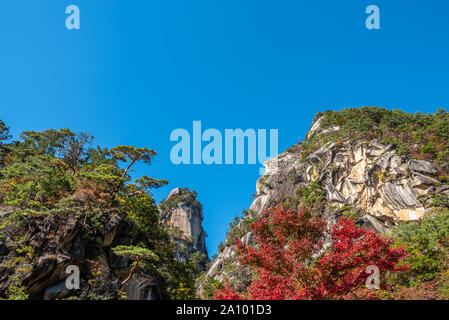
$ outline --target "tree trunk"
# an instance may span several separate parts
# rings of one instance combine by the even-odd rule
[[[139,261],[137,260],[135,265],[134,265],[130,271],[130,272],[128,276],[121,284],[121,286],[125,285],[131,278],[133,274],[139,263]]]

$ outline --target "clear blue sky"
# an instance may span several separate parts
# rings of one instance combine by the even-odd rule
[[[110,147],[121,144],[152,147],[159,153],[151,169],[140,167],[137,173],[170,180],[170,185],[155,193],[157,199],[164,197],[176,186],[188,187],[197,191],[205,213],[204,225],[209,235],[207,242],[210,253],[215,253],[217,244],[224,239],[227,224],[234,216],[250,205],[259,171],[259,165],[176,166],[170,163],[169,152],[174,143],[169,141],[170,132],[177,128],[191,129],[193,120],[201,120],[204,128],[252,128],[279,129],[279,151],[284,150],[306,134],[316,111],[371,105],[410,111],[433,112],[439,107],[447,108],[449,100],[449,1],[407,1],[403,0],[341,1],[188,0],[183,1],[167,0],[3,0],[0,9],[0,116],[11,128],[16,137],[20,131],[67,127],[77,131],[93,132],[98,144]],[[81,9],[81,30],[69,31],[65,28],[65,8],[72,3]],[[379,6],[381,13],[381,30],[365,29],[365,7],[371,4]]]

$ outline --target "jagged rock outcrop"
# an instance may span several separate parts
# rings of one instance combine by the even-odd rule
[[[161,274],[143,265],[135,271],[129,281],[122,283],[130,274],[133,264],[128,258],[114,254],[113,248],[122,245],[127,246],[132,243],[134,224],[126,216],[113,209],[93,212],[78,211],[71,208],[66,208],[44,214],[38,214],[31,211],[25,213],[20,208],[10,207],[0,207],[0,292],[9,292],[13,290],[23,290],[30,299],[60,299],[69,297],[73,299],[111,299],[152,300],[166,299],[166,279],[162,278]],[[197,259],[199,267],[204,269],[207,262],[206,235],[202,225],[202,207],[196,199],[196,193],[178,188],[171,192],[163,207],[166,211],[161,210],[160,216],[165,224],[176,227],[182,235],[178,240],[179,248],[187,249],[174,252],[178,261],[187,262],[195,252],[204,253],[205,259]],[[80,289],[69,290],[65,283],[69,275],[66,271],[68,266],[77,266],[80,271]]]
[[[439,168],[433,162],[412,159],[398,155],[395,145],[385,145],[374,139],[369,141],[344,139],[336,142],[329,142],[304,158],[299,147],[290,149],[265,163],[265,174],[257,180],[255,199],[249,208],[259,215],[269,207],[285,201],[288,197],[295,194],[299,187],[309,185],[313,182],[318,183],[325,192],[326,207],[322,215],[330,226],[334,224],[341,208],[350,206],[358,210],[361,215],[357,223],[381,233],[389,233],[390,228],[401,221],[415,221],[423,218],[429,210],[430,200],[425,197],[431,193],[449,195],[449,185],[440,183],[438,179]],[[225,278],[232,280],[234,270],[241,268],[234,256],[234,244],[228,243],[220,252],[209,269],[207,275],[221,281]],[[336,126],[320,130],[320,118],[312,126],[306,137],[307,140],[319,133],[324,135],[341,130]],[[245,244],[251,243],[252,235],[251,231],[240,239]]]
[[[194,252],[198,252],[208,256],[206,245],[206,239],[207,235],[202,225],[203,217],[202,206],[196,199],[196,192],[182,188],[174,188],[169,194],[167,198],[160,204],[161,220],[167,227],[177,229],[181,233],[177,241],[182,243],[186,250],[177,250],[175,253],[176,259],[185,263]]]
[[[4,225],[0,239],[0,291],[7,291],[12,285],[15,289],[19,283],[27,288],[26,292],[31,299],[43,299],[47,300],[64,298],[69,296],[74,299],[116,299],[118,290],[124,293],[124,298],[135,300],[150,300],[162,298],[160,279],[147,270],[140,270],[123,288],[119,285],[129,274],[131,267],[128,259],[115,255],[110,248],[114,245],[126,244],[128,240],[125,235],[119,233],[125,223],[122,217],[112,211],[104,213],[98,218],[105,227],[97,236],[97,244],[87,246],[84,237],[89,228],[83,225],[84,215],[75,215],[70,210],[61,211],[56,214],[39,215],[33,214],[15,214],[16,209],[2,207],[0,211],[0,224]],[[66,271],[67,266],[77,266],[80,271],[80,289],[67,290],[66,280],[69,275]],[[23,245],[21,241],[26,237],[30,239],[28,245]]]

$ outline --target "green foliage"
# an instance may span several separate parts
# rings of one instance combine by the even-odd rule
[[[158,261],[158,256],[153,252],[152,251],[142,247],[136,246],[129,246],[121,245],[112,249],[112,250],[116,255],[123,256],[136,261],[143,260]]]
[[[29,295],[28,295],[26,290],[27,290],[25,286],[14,285],[10,285],[7,290],[7,294],[8,298],[4,300],[27,300],[29,299]],[[0,300],[3,300],[1,297]]]
[[[347,218],[351,218],[354,222],[356,222],[362,217],[362,213],[356,208],[352,206],[348,206],[346,205],[339,208],[339,212],[345,217]]]
[[[39,209],[44,208],[50,208],[59,198],[71,193],[72,189],[71,178],[67,173],[65,163],[48,155],[28,156],[24,162],[15,162],[7,166],[0,170],[0,174],[3,178],[1,181],[3,182],[4,200],[5,205],[18,206],[24,209],[30,207]]]
[[[212,300],[215,291],[224,289],[224,284],[219,281],[214,279],[214,278],[205,275],[203,279],[201,279],[203,295],[205,299],[210,300]]]
[[[234,245],[236,240],[242,238],[246,234],[251,231],[251,225],[258,219],[258,215],[256,214],[254,210],[249,209],[243,211],[241,216],[235,216],[233,220],[229,224],[229,226],[226,237],[226,245]]]
[[[270,184],[266,181],[268,180],[270,176],[268,175],[263,175],[258,181],[258,188],[260,191],[263,187],[267,186],[265,187],[270,187]]]
[[[325,134],[316,134],[300,145],[303,159],[329,141],[337,142],[347,138],[351,141],[364,139],[369,140],[377,139],[386,144],[395,144],[399,155],[407,155],[416,158],[433,160],[445,170],[449,170],[449,146],[447,142],[449,138],[449,113],[441,108],[433,114],[416,113],[412,114],[396,110],[392,110],[376,107],[363,107],[344,109],[340,111],[327,111],[323,113],[319,113],[321,129],[330,129],[334,127],[339,127],[338,131],[332,131]]]
[[[166,292],[169,298],[173,300],[188,300],[197,299],[195,285],[195,280],[199,275],[199,271],[196,265],[192,262],[184,263],[176,261],[170,264],[169,268],[160,270],[167,282]]]
[[[317,181],[312,181],[309,185],[302,187],[300,187],[297,191],[297,193],[301,199],[301,201],[304,205],[312,207],[318,203],[324,200],[326,194],[322,187]]]
[[[180,188],[179,193],[167,199],[165,199],[160,202],[160,206],[162,210],[167,212],[169,211],[177,205],[182,202],[188,203],[195,207],[195,208],[201,212],[202,212],[202,207],[201,203],[197,200],[196,201],[197,194],[198,193],[194,191],[187,188]]]
[[[190,255],[189,259],[192,264],[198,267],[206,264],[208,260],[208,258],[205,254],[198,251],[195,251],[194,253]]]
[[[159,213],[154,200],[149,194],[142,192],[140,188],[134,184],[127,185],[124,193],[119,198],[119,205],[121,212],[125,214],[127,219],[135,226],[137,232],[142,232],[151,238],[162,231],[159,222]]]
[[[147,164],[151,164],[151,158],[157,154],[154,150],[146,148],[137,148],[133,146],[125,146],[121,145],[111,149],[111,153],[113,154],[114,158],[120,161],[125,162],[135,163],[141,161]]]
[[[146,191],[151,189],[158,188],[165,186],[169,182],[166,180],[154,179],[147,176],[142,176],[142,177],[135,180],[136,184],[137,183],[141,190]]]
[[[380,181],[384,182],[388,180],[388,171],[384,170],[380,171],[375,172],[376,175]]]
[[[82,225],[81,238],[88,255],[100,250],[106,253],[110,250],[117,255],[129,257],[140,271],[150,272],[159,278],[165,286],[164,291],[165,297],[195,298],[195,279],[199,273],[197,265],[204,262],[204,256],[198,254],[192,256],[188,263],[179,263],[174,260],[174,245],[159,219],[159,211],[151,192],[155,188],[165,186],[168,181],[142,176],[132,181],[130,174],[138,162],[149,165],[156,152],[150,149],[131,146],[120,146],[113,148],[90,147],[94,137],[84,133],[75,133],[67,129],[23,132],[18,141],[4,142],[10,139],[9,130],[4,123],[0,120],[0,206],[10,206],[15,210],[0,220],[0,237],[17,238],[15,233],[28,234],[34,219],[46,219],[47,226],[53,227],[62,221],[68,221]],[[0,297],[23,299],[27,297],[27,286],[20,281],[32,268],[41,248],[31,245],[32,241],[28,238],[18,241],[14,248],[15,256],[2,262],[2,268],[8,268],[16,280],[7,291],[0,293]],[[102,292],[96,292],[102,281],[108,283],[105,271],[100,275],[96,272],[88,276],[88,285],[90,292],[86,293],[86,298],[105,297]],[[106,233],[111,231],[108,225],[111,220],[117,222],[118,233],[114,239],[114,248],[106,247],[104,241]],[[181,200],[192,200],[201,210],[201,205],[196,200],[196,192],[189,191],[182,194]],[[50,243],[58,231],[54,230],[46,235],[46,241]],[[61,215],[70,220],[58,220]],[[86,257],[85,263],[93,262]]]
[[[225,248],[225,244],[222,242],[220,242],[217,247],[218,252],[221,253],[224,249]]]
[[[0,144],[1,142],[2,141],[7,140],[11,138],[11,135],[9,133],[9,127],[7,127],[5,123],[1,120],[0,121]]]
[[[131,169],[132,166],[138,162],[142,162],[148,165],[152,164],[151,163],[151,159],[157,154],[154,150],[146,148],[137,148],[133,146],[125,146],[121,145],[111,149],[110,151],[112,155],[115,160],[120,162],[124,162],[128,165],[123,172],[121,178],[125,177]]]
[[[432,194],[432,201],[430,204],[431,207],[439,207],[448,208],[449,210],[449,195],[436,194]]]
[[[404,273],[401,279],[402,283],[414,285],[418,282],[433,280],[444,264],[446,256],[444,250],[442,250],[440,242],[449,236],[449,210],[441,208],[434,210],[434,215],[426,217],[420,222],[411,222],[401,224],[394,228],[392,234],[398,245],[405,246],[407,253],[410,255],[405,262],[410,264],[410,269]]]
[[[295,192],[295,194],[291,196],[287,196],[285,201],[285,205],[290,208],[295,209],[299,208],[300,204],[310,208],[314,211],[318,211],[322,209],[325,204],[325,199],[326,193],[322,186],[320,185],[318,181],[312,181],[311,183],[304,185],[299,186]]]
[[[4,295],[7,300],[25,300],[29,298],[27,291],[27,287],[23,285],[22,281],[25,277],[32,269],[31,261],[34,256],[34,248],[30,246],[24,244],[28,239],[26,235],[21,237],[17,237],[12,247],[16,253],[16,256],[14,256],[8,261],[4,261],[0,266],[1,268],[5,268],[9,270],[9,285]],[[0,294],[0,300],[3,300],[1,296]]]
[[[84,226],[84,231],[82,236],[84,240],[88,241],[87,242],[91,241],[95,239],[101,235],[104,229],[104,224],[102,220],[102,214],[97,209],[96,211],[89,213],[86,217],[86,222]]]
[[[34,251],[33,247],[29,246],[24,246],[26,247],[21,247],[16,249],[16,252],[21,255],[21,254],[25,255],[29,258],[32,258],[34,253]]]

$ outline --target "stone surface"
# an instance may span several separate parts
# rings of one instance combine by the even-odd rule
[[[110,219],[107,222],[105,228],[105,233],[103,243],[106,246],[111,246],[111,245],[115,238],[122,225],[123,219],[120,215],[116,214],[112,214]]]
[[[70,290],[67,289],[65,281],[61,281],[61,282],[51,286],[47,287],[45,290],[43,298],[45,300],[51,300],[57,298],[62,298],[68,294],[69,294]]]
[[[192,254],[197,251],[208,256],[206,245],[206,239],[207,235],[202,225],[203,217],[202,209],[193,203],[183,200],[175,201],[177,197],[181,197],[183,189],[179,188],[174,188],[169,194],[166,201],[174,201],[175,205],[167,210],[167,209],[160,207],[161,215],[161,221],[169,227],[173,227],[180,230],[185,240],[184,242],[187,246],[188,255]],[[175,256],[177,260],[185,262],[188,258],[183,252],[176,252]]]
[[[149,276],[136,275],[127,282],[123,288],[126,293],[126,298],[129,300],[162,300],[162,295],[160,291],[160,284],[154,279]]]
[[[410,170],[420,172],[424,174],[428,174],[433,175],[437,173],[437,167],[428,161],[411,159],[409,163],[409,168]]]
[[[109,247],[105,246],[114,242],[118,244],[128,244],[129,240],[125,237],[118,238],[118,230],[122,222],[122,218],[118,218],[115,213],[105,213],[102,217],[106,226],[102,233],[98,234],[98,244],[88,246],[82,236],[84,214],[76,215],[69,211],[62,211],[57,214],[39,215],[28,215],[24,229],[21,225],[11,224],[1,230],[0,245],[0,292],[5,292],[10,285],[16,285],[17,280],[26,287],[30,298],[51,300],[72,296],[76,299],[83,299],[92,298],[92,294],[103,299],[112,299],[116,297],[119,286],[119,277],[121,281],[129,275],[130,268],[128,259],[115,256]],[[134,274],[140,281],[130,281],[127,287],[130,299],[160,299],[160,283],[157,277],[146,270],[147,274],[140,270]],[[2,263],[11,263],[17,255],[14,249],[17,244],[17,238],[24,234],[28,235],[30,244],[33,248],[33,254],[29,261],[20,266],[22,270],[17,277],[11,277],[11,270]],[[77,265],[81,272],[80,276],[81,289],[70,293],[65,287],[65,281],[69,275],[65,272],[68,265]],[[0,223],[14,211],[0,210]],[[95,273],[95,285],[90,286],[86,283],[92,278],[93,272]],[[89,264],[93,269],[87,268]]]
[[[250,208],[260,215],[269,207],[284,201],[288,195],[292,195],[298,187],[316,181],[326,190],[327,207],[354,206],[364,215],[356,222],[360,225],[384,234],[389,233],[389,229],[401,221],[415,221],[423,218],[428,209],[425,203],[419,200],[419,196],[435,190],[438,194],[449,194],[449,185],[439,185],[437,174],[438,169],[433,163],[422,160],[408,159],[398,155],[393,145],[384,145],[377,141],[358,141],[352,142],[345,140],[338,143],[327,143],[302,161],[300,151],[293,149],[282,153],[277,157],[264,162],[265,174],[257,181],[255,198]],[[225,263],[231,262],[238,265],[233,256],[233,246],[226,246],[219,254],[209,269],[207,274],[219,281],[230,276],[220,267]],[[323,217],[331,227],[336,221],[335,214],[325,210]],[[320,132],[319,119],[311,128],[305,138],[309,138]],[[242,238],[248,245],[250,237],[247,235]],[[331,130],[340,130],[337,126]]]

